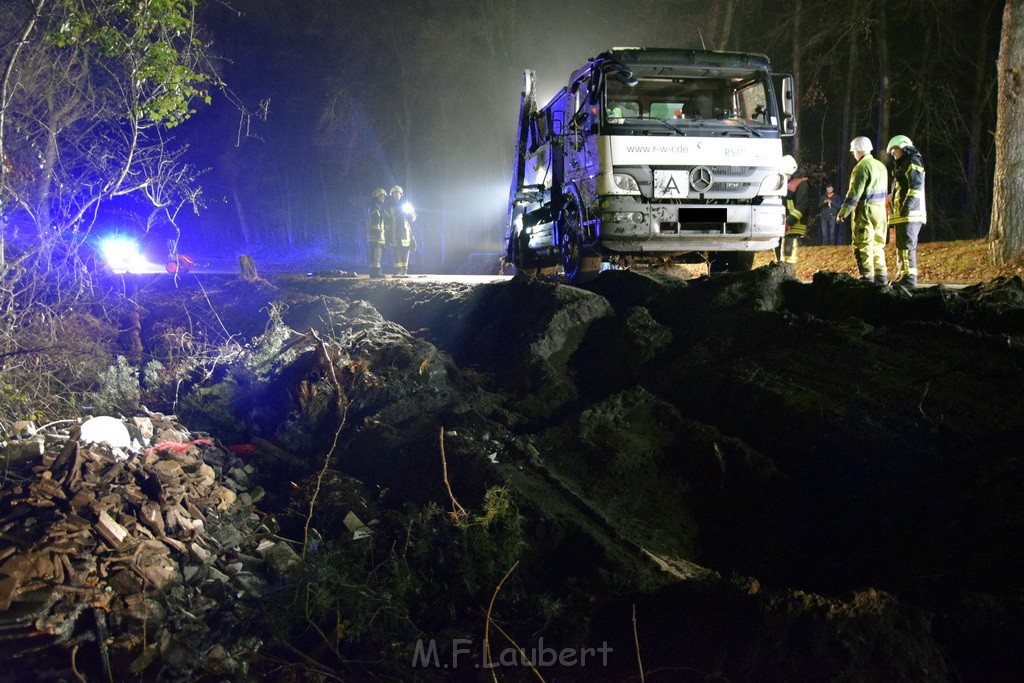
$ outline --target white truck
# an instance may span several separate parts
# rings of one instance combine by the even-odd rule
[[[713,270],[750,270],[756,251],[775,249],[785,230],[784,198],[788,179],[780,170],[783,137],[794,135],[796,124],[792,76],[772,74],[768,58],[762,55],[682,49],[615,48],[598,56],[573,73],[569,81],[544,108],[537,108],[534,71],[525,71],[506,229],[506,261],[523,270],[563,269],[566,280],[577,283],[595,276],[604,262],[647,257],[695,262],[708,260]]]

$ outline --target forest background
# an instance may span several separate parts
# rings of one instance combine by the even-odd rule
[[[230,3],[206,3],[201,18],[220,57],[218,70],[238,100],[215,96],[209,111],[180,127],[194,164],[209,171],[201,179],[206,207],[199,215],[183,215],[183,250],[203,251],[239,246],[268,258],[286,249],[294,253],[329,251],[362,262],[366,202],[374,187],[401,184],[418,209],[419,258],[425,267],[451,271],[471,253],[500,251],[523,69],[536,70],[542,100],[565,84],[570,72],[608,47],[626,45],[698,47],[767,53],[777,71],[794,73],[798,86],[798,136],[785,142],[810,176],[816,193],[829,181],[844,190],[850,166],[849,139],[866,134],[879,147],[893,134],[908,134],[922,150],[928,171],[929,222],[921,239],[928,241],[982,237],[988,231],[991,208],[998,50],[1002,2],[995,0],[854,0],[844,3],[804,0],[781,4],[757,0],[644,0],[627,5],[606,0],[552,4],[538,0],[484,0],[424,3],[236,0]]]
[[[535,69],[542,101],[554,94],[585,61],[612,46],[698,47],[766,53],[777,70],[794,74],[798,87],[798,134],[784,144],[797,157],[818,193],[830,182],[843,191],[852,162],[848,140],[865,134],[880,148],[892,134],[908,134],[922,151],[928,171],[928,221],[922,241],[980,238],[988,233],[992,202],[1001,1],[911,0],[797,0],[783,4],[757,0],[639,0],[627,5],[618,1],[464,0],[413,3],[324,0],[229,0],[196,3],[196,34],[211,61],[203,67],[228,86],[203,88],[209,103],[193,102],[198,114],[159,134],[164,150],[188,145],[181,158],[190,188],[172,210],[155,216],[144,193],[114,193],[89,220],[92,236],[118,232],[145,236],[152,259],[161,260],[168,238],[179,239],[178,250],[199,258],[253,253],[260,263],[287,257],[294,262],[327,254],[354,268],[365,261],[365,208],[374,187],[401,184],[418,211],[416,268],[451,272],[463,265],[470,254],[501,251],[522,70]],[[33,148],[19,149],[12,129],[4,147],[14,160],[12,177],[30,167]],[[11,32],[21,26],[31,3],[5,0]]]

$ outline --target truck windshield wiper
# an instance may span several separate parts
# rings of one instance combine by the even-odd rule
[[[676,132],[683,133],[687,132],[685,130],[674,125],[670,123],[666,120],[658,118],[653,118],[649,119],[644,120],[656,121],[664,125],[672,130]]]
[[[736,125],[740,126],[746,130],[751,133],[756,137],[763,137],[761,133],[754,128],[744,123],[736,118],[731,118],[722,121],[730,125]]]

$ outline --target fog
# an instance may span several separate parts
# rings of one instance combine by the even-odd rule
[[[694,47],[714,40],[726,3],[668,2],[565,2],[556,5],[538,0],[427,3],[359,2],[245,0],[208,8],[205,17],[219,70],[230,91],[199,112],[185,128],[194,163],[209,170],[202,179],[207,208],[185,224],[181,248],[196,251],[254,250],[266,257],[319,249],[355,266],[365,258],[365,209],[372,189],[400,184],[417,209],[417,259],[423,268],[452,270],[473,253],[501,251],[517,115],[524,69],[535,69],[540,100],[550,98],[586,60],[615,45],[659,45]]]
[[[487,0],[411,3],[326,0],[235,0],[207,4],[200,20],[208,29],[217,69],[228,86],[180,129],[194,164],[201,169],[206,209],[182,222],[182,250],[234,253],[241,250],[268,258],[321,253],[355,269],[365,263],[365,210],[372,189],[399,184],[418,210],[416,268],[455,271],[469,254],[501,250],[523,69],[535,70],[541,103],[566,84],[570,73],[611,46],[635,46],[725,49],[768,54],[777,70],[797,75],[799,132],[785,150],[798,155],[816,190],[828,182],[845,188],[851,136],[868,135],[877,142],[892,130],[920,138],[929,170],[929,225],[922,237],[975,236],[986,229],[991,195],[992,140],[983,133],[994,125],[993,68],[998,45],[998,11],[973,11],[966,5],[910,0],[887,12],[888,3],[868,0],[840,6],[821,0],[805,0],[792,8],[761,0],[593,1]]]

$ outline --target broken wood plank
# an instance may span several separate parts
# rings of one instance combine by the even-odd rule
[[[129,544],[130,540],[130,535],[128,531],[111,517],[104,509],[98,516],[98,521],[95,527],[102,537],[116,550],[121,550]]]

